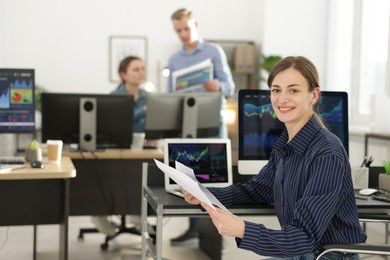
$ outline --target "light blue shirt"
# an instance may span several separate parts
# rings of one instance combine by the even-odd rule
[[[173,92],[172,76],[172,72],[191,66],[211,58],[213,65],[213,73],[214,79],[218,80],[221,88],[221,91],[225,97],[230,96],[234,94],[235,86],[230,69],[228,65],[227,59],[225,54],[222,48],[217,44],[204,42],[201,38],[195,50],[190,53],[186,51],[184,47],[179,51],[172,55],[168,63],[168,69],[170,70],[170,74],[168,80],[168,92]]]
[[[144,132],[145,130],[145,119],[146,115],[144,107],[145,107],[147,100],[147,93],[144,89],[140,89],[140,93],[138,99],[134,103],[133,124],[133,132]],[[123,84],[121,84],[118,88],[111,92],[111,94],[118,95],[128,95],[128,94]]]

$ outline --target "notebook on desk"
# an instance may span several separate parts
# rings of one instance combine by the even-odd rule
[[[197,180],[206,187],[223,187],[231,185],[233,183],[231,153],[231,146],[230,139],[216,139],[212,138],[208,139],[164,139],[164,163],[175,168],[175,160],[193,169]],[[171,179],[165,173],[165,178],[164,182],[166,191],[177,196],[182,196],[181,190],[180,186]]]

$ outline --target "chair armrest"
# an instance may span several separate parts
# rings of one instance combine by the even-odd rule
[[[377,255],[390,255],[390,245],[386,244],[372,244],[359,243],[355,244],[335,244],[325,245],[324,247],[325,251],[324,251],[315,259],[319,260],[324,254],[331,252],[352,253],[366,254]]]

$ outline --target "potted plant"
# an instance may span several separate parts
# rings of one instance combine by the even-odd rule
[[[269,74],[273,68],[282,58],[282,56],[278,55],[271,55],[267,56],[263,55],[261,57],[260,67],[263,71],[265,73],[260,73],[264,76],[260,76],[260,79],[265,82],[266,82]]]
[[[41,96],[45,91],[46,90],[42,87],[37,85],[35,87],[35,113],[36,129],[40,131],[42,122],[41,118]]]
[[[42,150],[38,141],[34,139],[28,144],[25,153],[25,160],[29,162],[36,161],[42,161]]]
[[[383,161],[383,163],[382,163],[384,167],[385,173],[381,173],[379,176],[379,189],[387,191],[390,191],[390,160],[386,160],[388,161]]]
[[[388,161],[384,161],[383,164],[385,171],[386,174],[389,175],[390,175],[390,160]]]

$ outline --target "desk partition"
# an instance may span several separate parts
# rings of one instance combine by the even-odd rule
[[[77,170],[77,178],[72,179],[70,183],[70,216],[93,215],[112,215],[141,214],[141,192],[142,170],[142,162],[152,162],[153,158],[163,160],[163,153],[161,149],[148,149],[142,150],[120,149],[109,149],[99,152],[74,152],[65,150],[64,155],[69,156]]]

